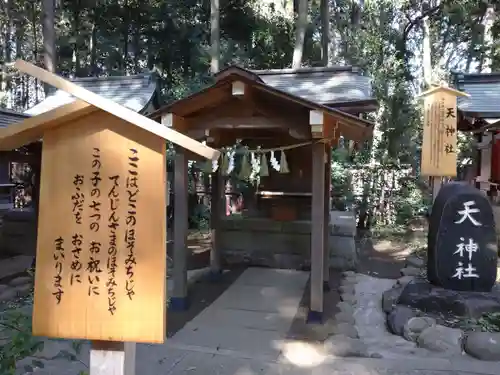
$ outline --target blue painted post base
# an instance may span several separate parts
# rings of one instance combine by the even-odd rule
[[[328,281],[324,281],[323,284],[323,291],[325,292],[329,292],[331,289]]]
[[[171,297],[170,299],[169,310],[174,312],[185,311],[189,309],[189,302],[188,297]]]
[[[210,282],[217,282],[221,280],[222,276],[222,270],[217,270],[219,271],[210,271],[207,276],[207,280]]]
[[[310,310],[307,317],[307,323],[310,324],[322,324],[322,317],[323,313],[321,312]]]

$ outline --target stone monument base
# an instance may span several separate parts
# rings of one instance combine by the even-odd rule
[[[480,318],[483,314],[500,312],[500,290],[495,287],[491,292],[479,292],[457,291],[445,289],[441,287],[437,287],[431,284],[427,280],[417,278],[407,284],[402,290],[397,300],[397,304],[411,307],[428,313],[437,314],[444,314],[454,316],[469,318]]]

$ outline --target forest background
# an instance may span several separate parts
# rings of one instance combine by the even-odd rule
[[[342,143],[333,151],[332,180],[336,207],[357,210],[359,227],[400,227],[425,210],[429,203],[428,191],[419,175],[422,121],[421,103],[415,97],[432,82],[453,82],[452,72],[488,72],[500,70],[500,5],[493,1],[470,0],[159,0],[1,0],[0,5],[0,105],[20,112],[42,100],[48,89],[35,80],[11,70],[11,63],[18,58],[37,63],[49,70],[68,77],[127,75],[153,71],[158,78],[163,101],[171,102],[210,84],[212,74],[227,65],[236,64],[248,69],[275,69],[293,67],[352,65],[360,67],[372,80],[374,97],[379,101],[379,110],[367,116],[376,123],[373,139],[363,144]],[[459,175],[473,163],[474,144],[471,135],[459,134]],[[207,224],[208,206],[202,202],[192,213],[191,222],[200,227]],[[197,173],[196,165],[191,165],[191,186],[194,190]]]

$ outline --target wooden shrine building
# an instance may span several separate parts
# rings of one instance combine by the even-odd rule
[[[212,169],[212,240],[211,267],[213,272],[218,272],[226,264],[241,263],[282,268],[311,269],[310,320],[321,320],[323,309],[323,289],[329,279],[330,259],[330,210],[329,206],[331,149],[341,137],[355,141],[364,141],[372,136],[373,124],[359,116],[376,108],[376,101],[371,98],[369,79],[350,68],[333,68],[255,72],[236,67],[230,67],[216,74],[214,85],[159,109],[150,116],[157,121],[217,149],[222,149],[223,156]],[[193,156],[178,148],[175,157],[174,200],[175,211],[174,226],[174,287],[170,302],[173,308],[184,309],[187,303],[186,266],[187,208],[187,163]],[[245,201],[246,210],[239,216],[226,216],[222,208],[223,186],[231,152],[228,148],[237,143],[244,145],[242,159],[260,162],[260,179],[254,195]],[[265,165],[271,159],[279,160],[279,171]],[[241,176],[245,161],[235,167]]]
[[[500,184],[500,108],[498,104],[500,100],[500,72],[495,73],[474,73],[470,74],[454,73],[454,82],[457,89],[470,95],[467,97],[460,97],[457,104],[459,113],[458,130],[466,132],[473,132],[477,141],[476,145],[477,149],[472,173],[477,187],[492,197],[498,196],[497,184]]]
[[[87,77],[70,79],[70,81],[104,98],[112,100],[124,107],[144,115],[151,113],[160,106],[160,96],[159,87],[154,73],[145,73],[129,76]],[[0,252],[5,253],[34,255],[36,244],[36,215],[31,206],[29,209],[9,210],[3,215],[4,225],[0,231],[1,242],[0,247]],[[17,151],[4,151],[0,153],[0,207],[12,208],[13,182],[10,176],[11,164],[17,162],[30,164],[35,175],[39,175],[40,156],[42,143],[38,141]],[[73,103],[76,99],[65,90],[55,89],[44,99],[23,113],[18,113],[2,109],[0,113],[0,128],[12,126],[29,117],[43,114],[67,104]],[[34,187],[32,201],[36,201],[37,190]]]

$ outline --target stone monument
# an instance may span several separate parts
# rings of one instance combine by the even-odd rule
[[[427,269],[428,279],[432,284],[448,289],[461,291],[490,292],[495,283],[497,272],[497,244],[494,219],[492,207],[488,199],[482,192],[467,184],[458,182],[447,183],[442,187],[434,202],[429,223],[428,246],[428,260]]]

